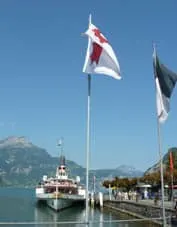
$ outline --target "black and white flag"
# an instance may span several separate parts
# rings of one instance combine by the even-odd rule
[[[156,90],[156,97],[157,111],[159,122],[163,123],[164,122],[166,121],[170,108],[170,98],[171,96],[177,80],[177,74],[176,74],[167,68],[165,65],[161,64],[157,56],[155,49],[154,48],[153,58],[154,74],[155,78]]]

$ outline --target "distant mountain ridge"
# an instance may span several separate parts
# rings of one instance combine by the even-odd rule
[[[122,173],[123,175],[127,172],[128,172],[130,176],[136,176],[134,177],[142,175],[143,172],[139,170],[138,171],[135,167],[126,165],[122,165],[116,168],[117,173],[118,171]]]
[[[18,137],[12,136],[7,138],[6,138],[2,140],[0,140],[0,148],[8,146],[25,147],[30,147],[35,146],[32,143],[27,140],[28,139],[22,136],[23,137]]]
[[[59,162],[59,157],[53,157],[44,149],[34,145],[24,137],[19,137],[11,136],[0,141],[0,183],[3,187],[4,185],[13,186],[34,186],[41,180],[43,175],[54,176],[56,171],[56,168]],[[123,165],[114,169],[110,169],[90,170],[90,182],[93,182],[93,177],[94,175],[99,183],[106,179],[110,179],[116,176],[123,177],[131,177],[140,176],[144,173],[137,170],[133,167]],[[85,168],[72,161],[68,160],[66,163],[70,169],[70,173],[73,177],[78,175],[81,177],[81,181],[85,184]]]

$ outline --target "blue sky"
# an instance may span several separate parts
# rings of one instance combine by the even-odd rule
[[[138,0],[132,1],[124,0],[97,1],[93,0],[87,1],[80,0],[76,1],[33,0],[29,1],[17,0],[0,0],[0,7],[0,135],[0,139],[11,135],[20,136],[25,136],[35,144],[44,148],[51,154],[57,156],[59,152],[55,142],[62,136],[64,140],[64,150],[67,158],[85,167],[86,157],[87,78],[82,72],[87,44],[87,38],[81,36],[82,32],[86,31],[88,24],[88,15],[92,13],[92,23],[99,27],[111,44],[116,54],[120,64],[122,80],[118,81],[107,76],[97,75],[92,75],[91,118],[91,150],[90,169],[109,168],[114,168],[122,164],[131,165],[141,170],[145,170],[159,160],[157,140],[156,107],[152,60],[152,42],[156,43],[158,55],[161,61],[177,73],[177,13],[177,0],[152,0],[146,1]],[[171,109],[168,120],[162,127],[163,154],[167,152],[168,147],[177,146],[177,90],[174,90],[171,101]]]

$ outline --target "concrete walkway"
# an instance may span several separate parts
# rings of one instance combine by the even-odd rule
[[[143,200],[139,200],[138,203],[146,205],[156,206],[160,207],[158,206],[161,206],[161,200],[158,201],[157,205],[154,204],[154,200],[149,199],[145,199]],[[174,202],[172,205],[172,201],[164,201],[164,204],[165,208],[174,209],[175,205]]]

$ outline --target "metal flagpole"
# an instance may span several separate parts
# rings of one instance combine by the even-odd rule
[[[162,198],[161,199],[162,203],[162,207],[163,221],[163,227],[166,227],[166,217],[165,213],[164,198],[164,181],[163,166],[162,151],[161,135],[160,131],[160,127],[158,115],[157,115],[158,135],[158,140],[159,152],[160,164],[160,168],[161,184],[161,194]]]
[[[163,227],[166,227],[166,218],[165,214],[164,197],[164,179],[163,168],[162,151],[162,146],[161,139],[160,126],[158,114],[158,110],[157,113],[157,126],[158,142],[159,153],[160,163],[160,169],[161,185],[161,193],[162,199],[161,197],[162,205],[163,221]],[[155,44],[153,44],[154,51],[155,55],[154,57],[155,63],[155,68],[156,66],[156,53]],[[155,85],[156,93],[157,95],[156,79],[155,77]],[[154,68],[154,73],[156,76],[156,72]]]
[[[90,150],[90,103],[91,87],[91,76],[92,75],[88,74],[88,98],[87,115],[87,140],[86,144],[87,142],[86,153],[86,212],[85,219],[86,225],[89,225],[88,218],[88,207],[89,193],[88,195],[89,189],[89,166]],[[91,24],[91,13],[89,16],[89,27]],[[88,41],[90,42],[90,38]],[[88,45],[89,47],[89,44]]]
[[[88,74],[88,101],[87,118],[87,141],[86,158],[86,211],[85,220],[87,225],[89,224],[88,221],[88,198],[89,200],[88,196],[89,180],[89,164],[90,148],[90,102],[91,86],[91,76],[92,75]]]

